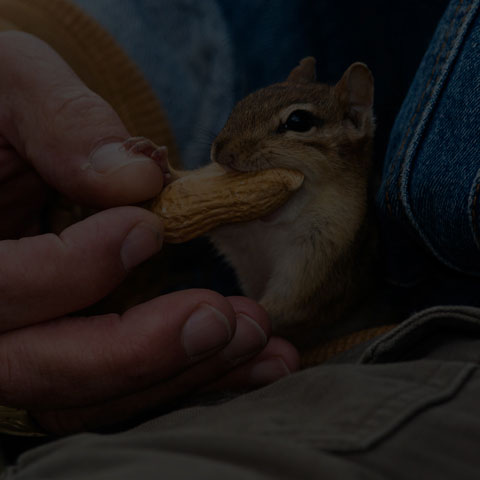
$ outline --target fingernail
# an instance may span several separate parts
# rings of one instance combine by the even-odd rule
[[[232,335],[231,327],[227,317],[215,308],[208,304],[200,304],[188,319],[182,330],[182,342],[186,352],[189,357],[197,357],[205,354],[220,348],[228,342]]]
[[[259,363],[252,368],[250,375],[250,381],[255,385],[266,385],[290,374],[291,373],[286,364],[281,357],[273,357],[269,359]]]
[[[91,167],[97,172],[103,174],[110,174],[123,167],[137,163],[146,162],[151,162],[153,161],[144,155],[126,151],[123,147],[123,143],[109,143],[101,146],[92,153],[90,157],[90,163],[85,166],[87,167]]]
[[[120,252],[122,263],[127,271],[132,269],[159,251],[162,245],[162,236],[160,228],[157,228],[153,225],[145,222],[141,222],[134,227],[128,234],[124,240]]]
[[[268,339],[262,328],[250,317],[242,313],[237,314],[237,325],[234,337],[227,347],[223,350],[223,354],[227,359],[237,363],[260,351],[266,344]]]

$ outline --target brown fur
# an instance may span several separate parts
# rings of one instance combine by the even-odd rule
[[[275,84],[253,93],[238,103],[224,127],[212,145],[211,158],[229,168],[242,171],[252,171],[274,167],[285,167],[299,170],[305,174],[304,185],[287,204],[266,219],[221,227],[211,233],[212,241],[235,269],[245,294],[259,301],[269,313],[277,331],[298,332],[301,325],[327,326],[342,320],[366,294],[372,276],[371,267],[372,231],[367,215],[367,194],[371,165],[371,153],[374,125],[372,109],[373,97],[373,79],[367,67],[358,63],[351,66],[334,87],[315,82],[314,58],[306,58],[295,68],[285,82]],[[309,110],[320,120],[310,132],[287,131],[279,134],[278,128],[294,110]]]

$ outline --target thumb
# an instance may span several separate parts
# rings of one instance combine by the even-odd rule
[[[161,222],[154,214],[136,207],[119,207],[103,211],[69,227],[58,236],[50,234],[0,242],[0,293],[4,301],[0,302],[0,332],[12,330],[64,315],[91,305],[102,298],[121,282],[129,270],[158,251],[161,247],[162,229]]]
[[[100,97],[88,89],[57,53],[42,41],[28,34],[17,32],[0,33],[0,62],[3,72],[9,73],[0,77],[0,109],[4,114],[0,116],[0,132],[25,160],[30,162],[44,180],[53,187],[68,197],[80,203],[103,208],[147,200],[160,192],[163,182],[162,170],[155,162],[141,154],[129,153],[122,147],[122,142],[129,137],[129,133],[111,106]]]

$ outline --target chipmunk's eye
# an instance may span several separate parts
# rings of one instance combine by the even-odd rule
[[[310,111],[304,110],[296,110],[291,113],[285,123],[283,123],[279,126],[278,131],[280,133],[287,131],[303,132],[307,132],[314,126],[318,125],[318,120]]]

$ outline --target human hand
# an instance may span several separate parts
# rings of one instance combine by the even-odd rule
[[[269,338],[269,322],[262,308],[244,297],[225,298],[208,290],[191,290],[163,296],[132,308],[120,316],[116,314],[77,318],[72,313],[98,301],[119,284],[131,269],[161,249],[162,225],[155,215],[141,208],[120,206],[143,201],[159,193],[163,183],[162,170],[148,157],[125,151],[121,145],[129,135],[112,108],[85,86],[58,55],[40,40],[22,33],[7,32],[0,35],[0,204],[2,219],[0,232],[0,404],[27,409],[42,427],[57,434],[94,428],[119,422],[147,409],[169,404],[178,397],[199,388],[248,388],[272,381],[299,367],[297,352],[286,342],[277,338]],[[51,190],[59,191],[76,202],[100,208],[108,208],[68,228],[58,236],[43,232],[42,217]]]

